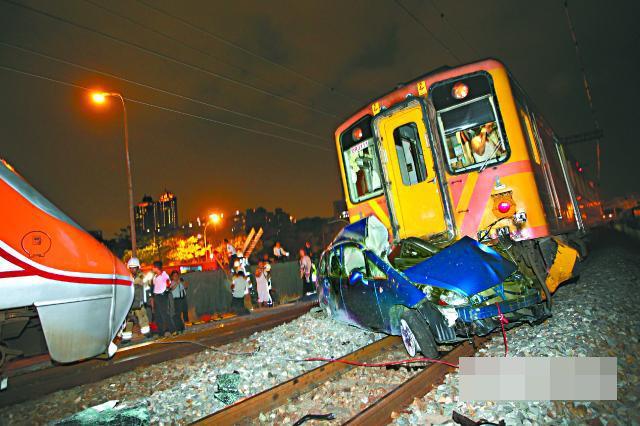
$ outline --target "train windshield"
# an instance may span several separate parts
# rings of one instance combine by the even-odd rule
[[[347,183],[350,197],[353,203],[357,203],[383,194],[383,176],[380,169],[380,163],[373,139],[372,137],[363,141],[347,147],[343,146],[343,158]]]
[[[447,83],[434,88],[433,93],[433,98],[437,111],[438,126],[443,142],[448,168],[453,173],[461,173],[479,169],[506,161],[508,154],[508,145],[504,135],[494,93],[488,77],[483,75],[478,75],[462,80],[467,90],[464,99],[456,99],[452,94],[456,83]]]

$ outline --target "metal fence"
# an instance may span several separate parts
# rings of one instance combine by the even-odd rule
[[[221,269],[216,271],[196,272],[188,273],[183,276],[189,285],[187,292],[187,299],[190,311],[195,311],[197,317],[207,314],[225,313],[229,311],[231,300],[230,282],[228,277]],[[299,273],[299,266],[297,262],[287,262],[272,264],[271,273],[274,302],[279,303],[289,301],[301,297],[303,289]],[[251,266],[251,279],[255,287],[255,266]]]

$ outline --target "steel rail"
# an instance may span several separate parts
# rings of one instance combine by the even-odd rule
[[[320,385],[345,373],[356,367],[340,362],[330,362],[255,395],[242,399],[231,405],[196,421],[191,424],[199,426],[249,424],[262,413],[268,412],[287,403],[296,397],[314,390]],[[388,393],[345,423],[353,425],[387,425],[391,420],[391,413],[402,411],[411,404],[414,398],[423,396],[444,379],[445,375],[455,369],[444,364],[434,363]],[[401,339],[396,336],[389,336],[362,348],[341,358],[340,361],[366,362],[385,352],[401,346]],[[473,343],[463,342],[440,359],[453,364],[458,364],[460,357],[473,356],[477,347],[487,341],[487,337],[475,337]]]
[[[427,394],[433,387],[442,382],[447,374],[455,370],[454,368],[443,364],[432,364],[379,399],[367,408],[344,423],[353,426],[364,425],[368,426],[387,425],[393,420],[391,416],[393,412],[399,413],[408,407],[415,398],[420,398]],[[489,337],[475,337],[473,344],[466,342],[458,346],[441,359],[454,364],[459,364],[459,357],[473,357],[477,347],[489,340]]]
[[[175,341],[175,344],[156,344],[152,341],[120,350],[110,360],[93,359],[71,364],[55,366],[9,377],[9,384],[0,397],[0,408],[46,395],[53,392],[94,382],[141,367],[182,357],[205,350],[207,346],[220,346],[248,336],[256,332],[266,330],[290,321],[308,312],[317,302],[296,304],[289,306],[278,307],[259,314],[246,317],[234,318],[217,326],[193,333],[189,333],[160,340],[164,343]],[[189,341],[197,344],[180,343],[184,341]]]
[[[355,367],[338,361],[325,364],[287,381],[250,397],[243,399],[193,423],[198,426],[215,425],[231,425],[249,422],[261,413],[270,411],[286,403],[291,399],[308,392],[332,378],[338,377]],[[400,338],[396,336],[388,336],[343,357],[339,360],[354,362],[365,362],[402,344]]]

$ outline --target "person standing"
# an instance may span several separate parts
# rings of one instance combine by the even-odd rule
[[[228,239],[224,239],[225,247],[228,261],[229,265],[229,268],[232,268],[236,257],[236,250],[233,244],[230,243]]]
[[[313,255],[312,246],[310,242],[311,241],[306,241],[303,248],[304,249],[306,254],[311,258],[313,258]]]
[[[131,340],[133,336],[133,330],[134,324],[136,321],[140,328],[140,332],[145,336],[149,334],[150,330],[149,323],[145,307],[146,301],[146,296],[145,285],[143,281],[144,276],[140,268],[140,261],[136,258],[133,257],[126,263],[134,279],[133,283],[134,289],[134,300],[130,311],[128,315],[125,329],[123,333],[123,341]]]
[[[188,287],[188,282],[184,281],[180,275],[179,271],[175,270],[171,273],[171,293],[174,303],[174,323],[178,332],[182,333],[185,329],[185,324],[188,320],[188,307],[186,291]]]
[[[300,259],[300,276],[302,280],[303,284],[303,292],[305,297],[310,296],[316,292],[311,279],[312,265],[311,258],[307,255],[304,249],[300,249],[299,253]]]
[[[155,275],[153,279],[153,285],[155,317],[158,327],[159,336],[163,336],[167,333],[175,333],[176,330],[173,318],[174,314],[170,309],[170,286],[171,284],[169,275],[163,270],[163,266],[161,261],[156,261],[153,265],[153,271]]]
[[[232,300],[231,305],[231,311],[236,313],[238,316],[247,315],[251,312],[245,307],[245,296],[247,289],[247,283],[246,278],[241,271],[236,271],[233,276],[231,283]]]
[[[255,273],[256,284],[258,296],[258,305],[261,307],[265,307],[269,306],[273,304],[269,291],[269,283],[267,275],[266,266],[263,262],[259,262],[258,266]]]

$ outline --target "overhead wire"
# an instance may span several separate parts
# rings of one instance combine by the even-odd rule
[[[335,118],[335,114],[313,106],[307,105],[295,100],[272,92],[227,76],[223,75],[200,66],[186,62],[150,48],[145,47],[141,45],[109,34],[91,27],[75,22],[71,20],[37,8],[12,0],[0,0],[4,2],[12,5],[66,24],[101,36],[119,44],[137,49],[151,55],[190,69],[198,71],[217,78],[263,94],[317,113],[330,117]]]
[[[63,59],[46,54],[26,47],[0,40],[0,45],[35,55],[42,58],[55,62],[118,80],[164,94],[222,111],[242,117],[303,134],[325,141],[326,137],[300,129],[262,118],[198,99],[183,95],[123,77],[110,73],[102,71]]]
[[[415,22],[426,32],[444,49],[454,58],[459,62],[463,62],[442,40],[438,37],[412,12],[407,7],[402,4],[400,0],[393,0],[405,13],[411,17],[414,22]]]
[[[290,73],[306,81],[314,84],[351,101],[359,105],[363,101],[357,99],[319,81],[302,73],[273,60],[265,56],[248,49],[238,44],[211,31],[196,25],[183,18],[144,0],[135,0],[139,3],[155,11],[160,14],[178,21],[184,25],[192,29],[216,40],[228,46],[239,50],[248,55],[266,62]]]
[[[467,40],[462,34],[447,18],[445,14],[437,5],[434,0],[429,0],[429,2],[436,11],[440,16],[444,23],[450,27],[467,46],[471,50],[477,55],[479,56],[480,54],[476,48],[470,44]]]
[[[271,133],[245,127],[215,119],[210,118],[155,104],[141,100],[129,97],[123,97],[128,102],[129,102],[154,108],[169,112],[177,113],[177,114],[194,118],[224,126],[241,130],[243,131],[270,137],[290,142],[299,145],[328,152],[333,152],[331,149],[282,136]],[[0,69],[43,80],[89,92],[91,92],[90,88],[39,74],[4,65],[0,65]]]
[[[592,97],[589,81],[583,59],[581,54],[577,37],[570,14],[569,9],[568,1],[564,0],[564,5],[565,13],[569,29],[574,46],[577,60],[583,79],[583,84],[595,129],[600,131],[600,126],[597,117],[595,108]],[[598,182],[600,179],[600,171],[601,167],[600,162],[600,138],[596,138],[596,159],[597,167],[596,165],[596,174]]]
[[[148,25],[103,5],[93,0],[84,0],[85,2],[110,14],[131,23],[152,33],[192,51],[196,52],[224,65],[231,67],[239,71],[253,76],[257,80],[267,84],[272,84],[264,79],[254,74],[249,70],[235,65],[227,61],[221,60],[207,51],[193,46],[178,39],[168,34],[151,27]]]

